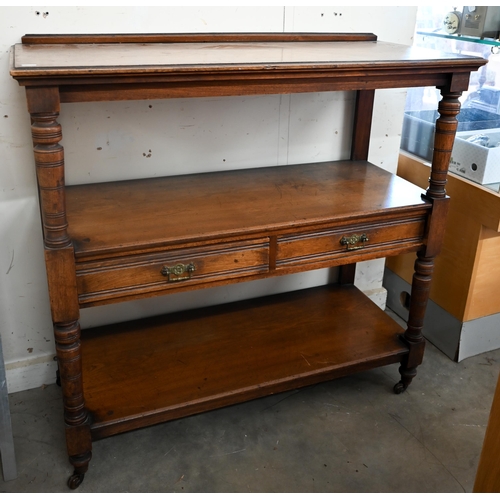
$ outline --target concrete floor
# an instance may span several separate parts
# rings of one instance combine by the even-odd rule
[[[394,395],[391,388],[399,379],[396,365],[269,397],[109,438],[94,443],[89,471],[77,492],[459,492],[471,492],[473,485],[500,366],[500,349],[455,363],[428,343],[424,361],[414,382],[404,394]],[[72,470],[66,458],[60,388],[53,386],[12,394],[10,398],[17,462],[18,478],[8,482],[0,481],[0,492],[68,492],[66,481]]]

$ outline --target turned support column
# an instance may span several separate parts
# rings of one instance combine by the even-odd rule
[[[449,87],[441,88],[442,99],[438,108],[439,116],[436,126],[433,157],[428,189],[423,197],[433,204],[431,220],[427,232],[427,239],[425,248],[417,253],[411,290],[408,323],[403,339],[411,349],[400,367],[401,380],[393,389],[398,393],[403,392],[409,385],[416,374],[416,368],[422,362],[425,345],[425,340],[422,333],[425,313],[429,296],[432,274],[434,266],[434,259],[440,251],[443,239],[449,199],[447,198],[445,189],[449,164],[458,123],[456,118],[460,111],[460,100],[461,92],[451,91]]]
[[[463,92],[452,92],[445,88],[441,88],[442,99],[438,107],[439,117],[436,123],[434,146],[431,173],[429,180],[429,186],[425,196],[431,200],[445,198],[446,194],[445,187],[447,180],[448,169],[456,133],[458,122],[456,117],[459,114],[461,105],[459,99]]]
[[[91,439],[88,413],[85,407],[83,391],[78,296],[76,282],[76,273],[73,248],[69,235],[65,207],[64,150],[60,143],[62,136],[61,126],[57,121],[59,114],[59,92],[57,87],[28,87],[26,91],[31,121],[32,137],[44,238],[44,245],[48,284],[60,380],[63,396],[66,437],[69,459],[76,471],[70,480],[70,487],[74,488],[81,482],[91,457]]]
[[[58,113],[48,112],[44,113],[31,113],[32,126],[31,124],[35,162],[39,191],[45,248],[52,249],[64,248],[70,246],[70,241],[67,231],[68,224],[66,220],[64,186],[64,156],[63,147],[58,143],[62,138],[61,127],[57,121]]]

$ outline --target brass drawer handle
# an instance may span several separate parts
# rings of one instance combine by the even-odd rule
[[[360,249],[364,248],[364,243],[369,241],[368,236],[364,233],[360,235],[343,236],[340,241],[340,245],[346,245],[348,250],[353,250]]]
[[[190,279],[192,274],[196,269],[195,263],[190,263],[186,265],[184,264],[177,264],[171,267],[165,266],[162,267],[161,272],[162,275],[167,276],[169,281],[180,281]]]

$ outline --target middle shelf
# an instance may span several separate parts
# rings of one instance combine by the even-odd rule
[[[84,307],[189,289],[201,288],[340,265],[419,250],[425,242],[427,221],[433,204],[422,199],[423,190],[365,161],[338,161],[313,164],[292,165],[73,186],[67,187],[67,216],[70,236],[74,245],[79,303]]]
[[[421,199],[422,190],[408,182],[365,161],[336,161],[205,173],[197,174],[70,186],[66,188],[67,219],[77,261],[91,260],[96,257],[137,254],[176,245],[184,246],[206,240],[237,238],[281,232],[295,232],[300,227],[335,223],[349,225],[361,217],[374,219],[378,216],[429,209],[430,205]]]

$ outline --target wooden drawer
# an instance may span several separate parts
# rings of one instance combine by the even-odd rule
[[[269,238],[239,241],[228,244],[217,244],[180,250],[165,251],[137,256],[98,260],[77,264],[77,283],[80,305],[94,305],[98,302],[111,302],[131,296],[137,296],[143,294],[150,295],[184,287],[196,287],[207,283],[268,272],[269,268]]]
[[[412,247],[422,243],[426,225],[426,217],[420,217],[402,221],[395,221],[372,224],[368,224],[323,230],[278,238],[277,244],[276,265],[277,269],[289,266],[304,264],[319,264],[352,255],[369,254],[372,259],[374,251],[382,254],[391,250]]]

